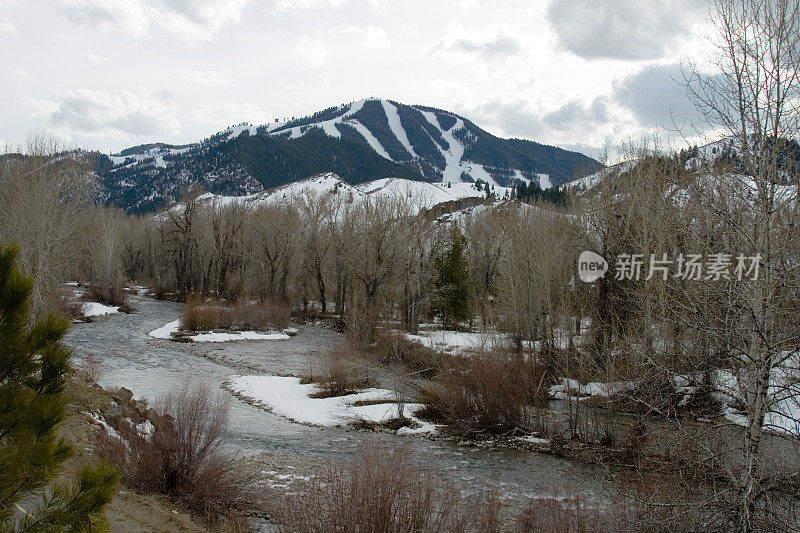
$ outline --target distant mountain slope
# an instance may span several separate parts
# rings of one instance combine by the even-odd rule
[[[455,184],[480,180],[495,188],[513,186],[516,181],[536,181],[544,187],[559,185],[598,171],[602,166],[597,161],[578,153],[519,139],[501,139],[486,132],[468,120],[449,112],[424,106],[410,106],[387,100],[367,99],[317,112],[305,118],[256,126],[244,124],[229,128],[199,143],[182,146],[153,143],[127,149],[114,156],[94,155],[100,181],[103,201],[137,213],[157,210],[175,201],[183,187],[197,184],[218,195],[248,195],[321,173],[334,172],[349,184],[388,178]]]
[[[432,183],[396,178],[386,178],[352,185],[344,181],[334,173],[319,174],[265,191],[247,195],[216,195],[208,192],[199,196],[194,201],[204,204],[228,205],[234,203],[250,207],[297,201],[306,196],[340,195],[349,202],[357,202],[367,197],[402,198],[418,210],[428,209],[440,204],[467,198],[485,199],[485,193],[479,190],[472,184],[462,182],[457,184]],[[185,204],[179,202],[170,207],[170,210],[182,210]],[[510,193],[510,189],[501,188],[498,192],[501,198]]]
[[[251,136],[246,134],[221,142],[209,142],[194,146],[187,150],[162,147],[140,154],[140,158],[127,158],[115,166],[114,158],[105,157],[112,166],[102,161],[98,165],[105,201],[136,213],[142,213],[157,210],[178,199],[181,188],[193,185],[199,185],[216,194],[233,195],[246,195],[269,189],[323,172],[334,172],[350,183],[358,183],[368,177],[401,177],[412,180],[424,180],[423,176],[409,168],[388,161],[360,144],[351,141],[333,139],[320,135],[310,135],[294,140],[262,135]]]
[[[385,158],[417,168],[430,181],[462,181],[462,176],[508,186],[514,178],[536,179],[536,174],[548,174],[553,185],[561,184],[597,171],[602,167],[597,161],[578,153],[519,139],[502,139],[490,134],[473,123],[451,112],[424,106],[410,106],[387,100],[368,99],[324,110],[309,117],[266,127],[271,134],[297,138],[312,132],[320,132],[337,138],[346,137],[368,145]]]

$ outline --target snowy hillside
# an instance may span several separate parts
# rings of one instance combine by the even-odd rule
[[[403,198],[418,209],[428,209],[440,203],[470,197],[483,198],[486,192],[478,191],[473,184],[465,183],[451,184],[434,184],[396,178],[381,179],[363,183],[354,186],[346,183],[334,173],[325,173],[266,191],[250,195],[230,196],[207,193],[198,196],[196,200],[202,204],[212,203],[218,206],[226,206],[235,203],[251,207],[284,203],[294,203],[304,196],[312,196],[319,197],[326,194],[335,194],[356,202],[363,198],[380,196],[388,198]],[[502,198],[512,190],[500,187],[498,191]],[[178,203],[169,210],[183,210],[183,203]]]
[[[738,157],[741,152],[739,143],[734,138],[725,138],[700,146],[681,150],[676,154],[685,170],[695,171],[705,168],[710,168],[718,159],[723,158],[729,159]],[[623,173],[631,169],[635,165],[636,159],[621,162],[604,168],[598,171],[567,183],[563,187],[574,191],[579,194],[591,189],[600,183],[608,176]]]

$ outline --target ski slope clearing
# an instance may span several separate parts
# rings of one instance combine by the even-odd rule
[[[381,103],[387,118],[389,126],[392,132],[412,157],[419,157],[414,150],[409,141],[405,129],[403,128],[399,114],[395,105],[385,100],[381,100]]]

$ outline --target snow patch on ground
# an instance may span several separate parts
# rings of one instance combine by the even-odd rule
[[[537,175],[539,179],[539,185],[541,189],[546,190],[552,187],[551,181],[550,180],[550,176],[547,174],[537,174]]]
[[[515,438],[516,440],[532,444],[539,446],[550,446],[550,440],[533,436],[520,436]]]
[[[201,333],[187,337],[194,342],[223,342],[249,340],[286,340],[290,339],[290,335],[284,332],[268,332],[243,331],[239,332],[215,332]],[[159,339],[173,339],[173,333],[180,332],[180,326],[181,320],[177,319],[161,327],[151,331],[147,334],[151,337]]]
[[[227,384],[227,388],[233,392],[248,399],[278,415],[299,423],[324,427],[337,426],[361,420],[378,423],[398,418],[398,404],[394,403],[396,396],[394,392],[386,389],[372,388],[350,395],[326,398],[312,398],[308,396],[320,391],[316,384],[301,384],[299,378],[278,376],[241,376],[231,379]],[[398,434],[416,434],[436,432],[436,426],[422,421],[414,417],[414,412],[420,408],[422,404],[408,403],[403,405],[403,415],[420,427],[399,429]],[[357,402],[377,402],[384,402],[368,405],[352,405]]]
[[[507,345],[508,341],[507,335],[497,334],[462,332],[445,330],[435,330],[426,332],[422,331],[417,334],[405,333],[406,338],[410,340],[420,342],[425,346],[435,350],[440,351],[458,354],[467,351],[478,351],[480,352]]]
[[[177,320],[170,322],[161,327],[151,331],[147,334],[151,337],[159,339],[171,339],[172,337],[171,333],[179,331],[181,319],[177,319]]]
[[[119,313],[119,308],[105,305],[97,302],[84,302],[81,308],[81,313],[87,317],[101,316]]]
[[[383,195],[389,198],[407,198],[411,203],[419,208],[429,208],[437,204],[458,199],[445,184],[436,184],[420,182],[397,178],[385,178],[360,184],[355,187],[365,195],[372,196]],[[473,188],[474,196],[481,196],[481,193]]]
[[[783,363],[772,369],[768,393],[769,401],[769,408],[764,420],[764,428],[774,432],[800,436],[800,353],[796,352],[791,354],[786,352],[779,356],[784,359]],[[713,396],[722,404],[722,413],[725,418],[736,424],[745,426],[747,422],[746,414],[736,408],[744,404],[745,393],[743,383],[733,372],[726,370],[717,370],[712,373]]]
[[[255,136],[257,133],[257,129],[256,127],[246,123],[242,123],[235,126],[230,127],[225,131],[229,132],[227,138],[228,140],[232,140],[247,131],[250,136]]]
[[[585,400],[593,397],[604,398],[617,394],[623,393],[636,387],[637,383],[633,381],[605,382],[590,382],[582,386],[579,381],[567,378],[562,378],[560,383],[552,386],[548,391],[551,398],[559,400]]]
[[[188,338],[195,342],[223,342],[249,340],[289,340],[290,336],[282,332],[276,332],[266,333],[251,331],[242,331],[240,332],[215,332],[196,334]]]
[[[526,184],[528,184],[531,180],[525,177],[520,170],[514,170],[514,180],[520,181]]]

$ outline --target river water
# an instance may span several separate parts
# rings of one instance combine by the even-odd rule
[[[134,296],[130,299],[136,310],[134,314],[99,317],[92,323],[74,324],[64,340],[74,349],[77,365],[89,355],[101,366],[100,384],[107,389],[123,385],[133,391],[135,397],[152,400],[191,381],[201,381],[218,389],[231,376],[257,374],[297,375],[306,373],[317,364],[321,355],[340,335],[330,330],[309,325],[299,325],[300,334],[287,341],[245,341],[222,343],[181,343],[150,338],[148,332],[178,318],[181,304]],[[448,441],[342,428],[321,428],[302,425],[235,399],[231,406],[230,428],[224,444],[226,449],[242,456],[272,451],[325,460],[342,461],[353,455],[361,446],[373,444],[400,445],[409,447],[415,457],[453,480],[466,493],[479,491],[490,485],[496,486],[507,501],[521,502],[531,496],[549,496],[580,492],[588,499],[606,499],[604,469],[583,463],[525,450],[464,446]]]

